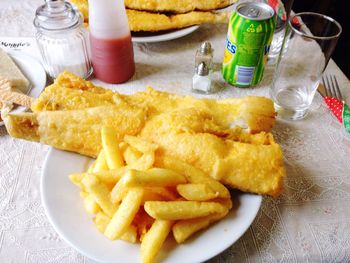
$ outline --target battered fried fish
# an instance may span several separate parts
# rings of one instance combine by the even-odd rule
[[[11,114],[4,118],[5,125],[10,135],[13,137],[47,144],[59,149],[70,151],[96,158],[101,148],[101,129],[103,125],[110,125],[117,128],[119,140],[126,134],[131,135],[135,135],[139,133],[143,127],[145,122],[145,115],[143,111],[129,106],[119,107],[111,105],[85,109],[81,110],[63,111],[45,111],[37,113],[33,113]]]
[[[143,31],[147,31],[152,32],[166,30],[177,29],[195,25],[209,23],[213,24],[218,23],[227,23],[229,19],[229,13],[222,13],[206,12],[194,11],[187,13],[181,14],[177,14],[169,15],[157,13],[153,13],[128,9],[127,13],[130,29],[130,30],[134,32]]]
[[[177,1],[171,0],[126,0],[124,1],[126,9],[131,9],[144,11],[157,12],[162,12],[185,13],[197,10],[203,11],[207,11],[219,9],[224,8],[238,1],[236,0],[175,0]],[[82,13],[83,13],[84,17],[88,17],[88,0],[70,0],[71,3],[75,4]]]
[[[155,10],[157,12],[150,12],[128,9],[126,11],[128,18],[130,30],[134,32],[144,31],[151,32],[166,30],[176,29],[207,23],[227,23],[229,19],[229,13],[222,12],[222,13],[209,12],[193,11],[181,14],[159,13]],[[181,4],[177,3],[180,1],[157,1],[159,0],[150,1],[144,0],[146,1],[129,1],[135,6],[141,5],[137,9],[142,9],[142,6],[149,6],[147,10],[151,10],[155,6],[161,8],[167,8],[173,6],[180,8]],[[230,1],[226,0],[220,1],[221,0],[202,1],[197,0],[193,5],[187,4],[187,9],[193,10],[197,7],[205,7],[204,3],[211,2],[212,7],[216,5],[219,7]],[[88,0],[69,0],[76,5],[83,15],[86,22],[88,22]],[[185,2],[191,3],[193,1],[184,1]]]
[[[68,72],[64,72],[56,80],[54,84],[46,88],[32,106],[34,113],[9,114],[3,119],[10,136],[36,141],[53,146],[59,149],[76,152],[88,156],[96,157],[101,148],[100,130],[103,125],[111,125],[118,133],[120,139],[126,134],[135,135],[160,145],[156,155],[161,158],[165,157],[176,158],[191,164],[218,180],[230,186],[244,191],[275,196],[281,194],[285,173],[282,152],[279,145],[274,141],[272,134],[264,132],[270,130],[274,123],[275,114],[272,101],[262,97],[250,97],[221,100],[196,99],[188,96],[184,97],[173,94],[157,91],[151,88],[131,95],[122,95],[94,85]],[[244,122],[254,134],[244,132],[238,127],[230,127],[237,122]]]
[[[170,0],[125,0],[125,6],[130,9],[141,10],[145,11],[158,12],[165,12],[184,13],[197,10],[204,11],[214,10],[217,9],[224,8],[236,2],[236,0],[176,0],[178,1]]]
[[[144,110],[124,106],[104,106],[80,110],[58,111],[47,111],[35,113],[10,114],[4,118],[6,128],[11,136],[36,141],[53,146],[59,149],[76,152],[89,156],[96,157],[102,148],[100,134],[101,127],[107,124],[117,130],[120,139],[126,134],[139,134],[142,138],[160,145],[156,155],[161,158],[165,156],[176,158],[191,164],[200,169],[209,175],[231,187],[244,191],[275,196],[281,193],[285,172],[283,164],[282,152],[278,144],[274,142],[272,135],[267,133],[251,134],[245,134],[241,137],[242,132],[237,131],[236,137],[242,141],[235,141],[230,138],[220,137],[225,135],[225,129],[215,122],[211,116],[194,108],[164,113],[145,119]]]
[[[99,87],[94,86],[91,82],[86,81],[75,75],[67,71],[65,71],[57,77],[53,85],[46,87],[39,97],[33,104],[31,108],[33,112],[52,110],[69,110],[108,105],[130,105],[146,109],[148,116],[166,112],[194,107],[209,114],[213,117],[215,121],[225,129],[229,129],[238,126],[252,133],[257,133],[261,131],[270,131],[274,124],[276,115],[272,101],[263,97],[252,96],[241,98],[234,98],[219,100],[201,99],[197,99],[190,96],[181,96],[169,93],[157,91],[152,88],[148,87],[145,91],[136,93],[132,95],[124,95]]]

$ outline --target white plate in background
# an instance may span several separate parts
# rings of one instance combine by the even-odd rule
[[[39,96],[42,90],[45,88],[47,79],[46,78],[46,74],[45,70],[40,62],[36,59],[20,52],[12,51],[14,52],[8,52],[9,55],[19,68],[21,71],[30,82],[30,89],[27,94],[27,95],[35,98]],[[11,113],[23,112],[27,110],[27,108],[22,106],[15,106]],[[4,124],[1,120],[0,126]]]
[[[159,42],[171,40],[179,38],[189,34],[193,32],[199,28],[199,26],[191,26],[186,28],[175,30],[155,32],[154,33],[150,32],[146,32],[142,33],[143,32],[137,33],[132,33],[132,41],[135,43]]]
[[[133,263],[140,262],[140,245],[117,240],[111,241],[98,231],[92,220],[93,216],[87,213],[83,207],[83,200],[80,196],[78,187],[70,182],[68,176],[73,173],[85,171],[92,159],[77,154],[58,150],[51,148],[46,158],[41,179],[41,198],[47,217],[57,232],[64,240],[81,253],[90,258],[99,262],[124,262]],[[237,192],[233,195],[234,207],[224,219],[197,234],[181,245],[177,245],[175,241],[169,238],[163,246],[157,258],[157,262],[174,262],[172,263],[202,262],[211,258],[228,248],[240,238],[252,223],[261,205],[262,197],[258,195]]]

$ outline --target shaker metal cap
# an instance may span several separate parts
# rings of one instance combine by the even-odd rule
[[[209,74],[209,69],[207,65],[203,62],[201,62],[196,68],[196,74],[200,76],[205,76]]]
[[[211,42],[206,41],[202,43],[200,47],[200,52],[203,54],[207,54],[212,53],[212,47],[210,43]]]
[[[80,13],[77,9],[73,7],[70,3],[63,0],[45,0],[45,4],[39,7],[36,11],[36,15],[34,21],[34,26],[39,29],[51,31],[57,31],[65,29],[74,28],[80,25],[83,21],[82,15]]]

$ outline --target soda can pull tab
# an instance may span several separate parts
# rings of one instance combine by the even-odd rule
[[[260,13],[260,12],[257,8],[253,7],[252,7],[248,10],[247,15],[249,17],[250,17],[254,18],[259,17]]]

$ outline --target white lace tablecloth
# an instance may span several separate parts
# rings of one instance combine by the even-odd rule
[[[346,136],[340,125],[327,109],[320,95],[317,93],[310,113],[305,120],[294,122],[279,121],[272,131],[284,152],[287,175],[284,194],[278,199],[264,197],[262,206],[254,222],[247,232],[231,247],[209,262],[350,262],[350,212],[349,208],[350,196],[350,136]],[[93,262],[76,251],[61,239],[51,226],[44,212],[40,197],[39,183],[45,157],[49,147],[9,137],[4,127],[0,127],[0,262]],[[180,39],[159,43],[134,45],[136,65],[137,69],[135,76],[128,83],[110,87],[122,93],[130,93],[144,89],[147,84],[159,89],[189,95],[192,76],[195,51],[202,41],[209,40],[214,46],[214,60],[219,69],[222,57],[226,31],[226,26],[210,26],[201,27],[193,33]],[[0,0],[0,37],[33,37],[34,31],[32,24],[35,9],[45,1],[37,0]],[[234,97],[252,94],[268,96],[268,88],[273,70],[268,68],[262,84],[258,88],[240,89],[231,87],[222,82],[219,71],[215,73],[216,85],[224,90],[208,97],[217,98]],[[327,73],[335,73],[349,105],[350,101],[350,83],[332,60],[327,69]]]

